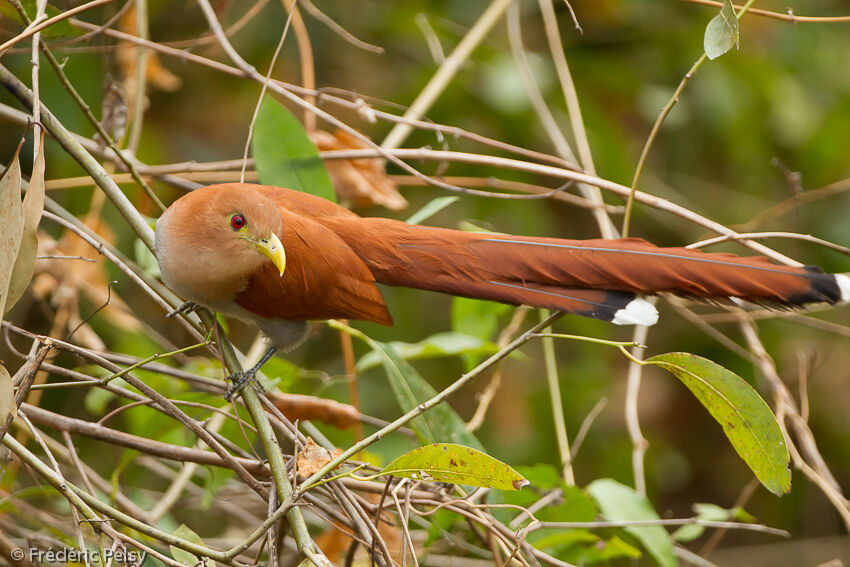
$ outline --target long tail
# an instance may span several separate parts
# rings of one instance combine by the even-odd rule
[[[731,297],[775,307],[793,307],[810,303],[850,301],[850,277],[826,274],[818,267],[791,267],[774,264],[762,257],[743,257],[722,253],[707,253],[681,248],[659,248],[641,239],[595,240],[570,240],[472,233],[438,228],[413,226],[393,220],[372,218],[350,221],[350,217],[329,221],[333,228],[366,263],[379,283],[410,287],[475,298],[554,309],[622,324],[653,324],[657,319],[656,308],[636,295],[663,292],[720,300]]]

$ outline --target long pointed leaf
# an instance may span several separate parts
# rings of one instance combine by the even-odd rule
[[[6,303],[14,264],[20,247],[23,229],[23,208],[21,200],[21,173],[19,161],[20,144],[11,162],[0,179],[0,224],[4,229],[0,236],[0,316],[5,312],[4,307]]]
[[[460,445],[445,443],[436,443],[415,449],[400,456],[384,468],[380,473],[420,480],[442,482],[505,490],[518,490],[530,483],[513,468],[481,451]]]
[[[598,505],[605,519],[614,522],[645,521],[659,520],[659,516],[648,499],[630,487],[619,483],[612,479],[600,479],[591,483],[587,489]],[[644,547],[662,567],[674,567],[678,564],[673,552],[673,540],[666,530],[660,526],[629,526],[624,529],[638,539]]]
[[[411,360],[455,356],[466,354],[480,356],[491,355],[499,349],[495,344],[466,334],[446,332],[434,334],[416,343],[407,343],[396,341],[388,343],[403,360]],[[381,364],[382,356],[379,352],[373,351],[362,356],[357,362],[357,371],[362,372]]]
[[[788,466],[790,457],[784,437],[773,413],[767,404],[749,384],[734,373],[711,361],[689,353],[666,353],[650,358],[645,362],[660,366],[671,372],[685,384],[722,427],[725,434],[737,452],[764,486],[776,495],[786,494],[790,490],[791,474]]]
[[[252,142],[252,150],[261,183],[298,190],[336,201],[336,195],[329,176],[316,147],[309,139],[302,125],[287,109],[270,97],[264,97],[256,120]]]
[[[37,231],[44,205],[45,186],[44,181],[45,160],[44,155],[44,137],[43,132],[41,138],[28,189],[23,202],[23,229],[21,241],[12,272],[4,312],[8,312],[24,293],[32,278],[34,271],[38,246]]]
[[[404,412],[410,411],[423,402],[433,397],[437,393],[411,365],[401,358],[390,345],[369,340],[374,349],[379,349],[379,353],[389,381],[398,402]],[[454,442],[483,451],[483,447],[474,435],[467,431],[464,422],[448,404],[443,402],[412,421],[411,426],[420,438],[426,443],[445,442]]]
[[[185,565],[193,567],[216,567],[216,562],[208,558],[202,558],[200,559],[193,554],[189,552],[174,546],[170,546],[172,557]],[[201,545],[205,545],[204,541],[193,531],[184,524],[182,524],[174,531],[174,535],[187,541]]]

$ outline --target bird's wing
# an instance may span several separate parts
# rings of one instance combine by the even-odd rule
[[[235,299],[237,304],[260,317],[293,320],[316,320],[342,318],[372,321],[387,325],[392,325],[392,318],[376,285],[374,276],[365,264],[337,234],[311,219],[291,212],[287,204],[278,200],[284,225],[283,233],[279,235],[284,247],[287,259],[285,272],[282,277],[270,261],[251,277],[247,286]]]

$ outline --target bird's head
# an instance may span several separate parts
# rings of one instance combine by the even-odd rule
[[[251,276],[267,262],[271,261],[282,277],[286,262],[285,250],[278,235],[283,232],[283,223],[277,205],[261,193],[243,185],[226,184],[206,187],[194,191],[173,202],[156,223],[156,253],[164,282],[186,298],[207,305],[230,299],[244,287]]]

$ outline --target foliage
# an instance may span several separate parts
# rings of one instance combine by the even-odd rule
[[[267,97],[260,103],[252,145],[252,149],[260,181],[265,184],[286,187],[315,194],[329,200],[336,200],[334,190],[327,172],[315,146],[310,140],[298,121],[287,109]]]
[[[776,545],[786,530],[797,543],[850,529],[850,508],[840,489],[849,482],[846,307],[804,314],[757,310],[751,315],[669,299],[659,302],[663,322],[644,335],[569,316],[553,324],[576,340],[555,342],[554,366],[546,366],[538,345],[547,325],[527,323],[525,309],[404,289],[381,289],[397,323],[390,329],[366,323],[317,323],[307,344],[264,366],[265,418],[248,401],[223,402],[228,337],[250,359],[263,348],[253,328],[204,314],[164,318],[181,301],[159,282],[150,229],[160,207],[198,185],[240,180],[279,184],[361,207],[357,213],[470,230],[590,239],[621,223],[627,194],[606,194],[601,208],[575,171],[650,195],[634,204],[630,234],[679,246],[733,228],[799,261],[847,272],[847,230],[850,43],[846,22],[807,21],[798,14],[842,15],[843,4],[795,3],[795,16],[737,11],[729,0],[707,7],[689,2],[368,2],[355,10],[343,2],[294,3],[99,3],[42,30],[36,83],[43,107],[36,117],[25,100],[34,80],[28,22],[56,16],[67,8],[27,1],[0,4],[0,163],[0,305],[6,339],[0,354],[0,427],[15,417],[2,446],[0,550],[46,530],[66,546],[143,545],[155,551],[144,564],[295,565],[354,559],[354,564],[469,561],[591,565],[671,564],[693,552],[721,564],[740,564],[737,545]],[[74,97],[101,114],[103,128],[126,154],[119,160]],[[47,141],[27,134],[27,120],[36,118],[47,129]],[[788,565],[835,560],[826,552],[817,558],[788,556]],[[647,367],[662,366],[688,388],[680,388]],[[150,35],[150,50],[137,49],[127,36]],[[326,159],[338,151],[354,152],[358,159]],[[409,200],[409,211],[378,208]],[[15,389],[30,390],[18,411]],[[744,244],[725,241],[724,248],[741,254]],[[573,445],[559,454],[562,435]]]
[[[397,458],[380,471],[379,475],[390,475],[417,480],[451,483],[476,487],[493,488],[503,490],[519,490],[530,483],[509,466],[480,451],[456,444],[436,443],[415,449]]]
[[[721,425],[728,439],[765,487],[778,496],[788,492],[791,485],[791,475],[788,465],[790,458],[784,437],[775,417],[763,399],[740,377],[710,361],[688,353],[668,353],[650,358],[645,363],[657,365],[669,371],[683,382]]]

